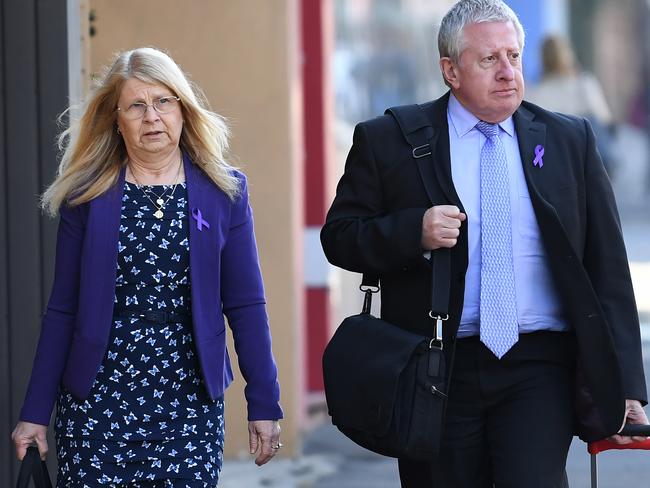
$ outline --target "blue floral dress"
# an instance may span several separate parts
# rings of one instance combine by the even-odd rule
[[[223,397],[214,402],[207,396],[199,371],[191,325],[187,191],[184,183],[173,186],[139,186],[126,182],[121,213],[114,314],[109,346],[89,396],[85,401],[79,401],[61,386],[57,401],[55,433],[59,463],[57,487],[148,487],[200,488],[216,486],[222,463],[224,426]],[[173,312],[187,319],[161,323],[130,315],[132,311],[156,311]],[[144,192],[155,202],[160,195],[166,201],[161,219],[154,217],[155,207]]]

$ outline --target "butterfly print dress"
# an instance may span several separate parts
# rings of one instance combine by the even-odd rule
[[[120,222],[113,324],[107,351],[88,398],[80,402],[62,387],[57,398],[55,433],[59,462],[57,487],[94,487],[199,488],[216,486],[222,462],[224,426],[223,397],[213,402],[208,396],[202,383],[192,334],[187,199],[186,184],[143,186],[125,182]],[[176,321],[149,320],[150,314],[138,317],[133,312],[174,312]],[[161,195],[165,202],[161,219],[154,217],[156,208],[153,204]]]

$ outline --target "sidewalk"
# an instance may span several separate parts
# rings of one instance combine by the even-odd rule
[[[220,483],[221,488],[395,488],[400,486],[396,460],[372,454],[358,447],[344,437],[331,424],[324,424],[305,435],[304,455],[292,460],[277,459],[261,469],[254,466],[251,460],[241,461],[226,460]],[[608,451],[598,456],[600,486],[605,488],[638,487],[647,487],[650,476],[650,454],[646,451]],[[571,488],[589,487],[590,463],[585,444],[575,437],[569,452],[567,471]],[[650,357],[650,342],[645,342],[644,357]],[[646,360],[646,371],[650,371],[650,363]]]
[[[337,429],[327,422],[304,435],[303,455],[293,459],[276,459],[262,468],[255,467],[251,459],[241,460],[225,460],[219,487],[224,488],[265,488],[269,487],[288,488],[389,488],[400,487],[395,460],[376,455],[357,446],[340,434]]]

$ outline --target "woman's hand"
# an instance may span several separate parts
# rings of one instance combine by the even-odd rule
[[[48,450],[48,445],[46,437],[47,431],[47,426],[27,422],[19,421],[12,434],[12,439],[15,446],[17,458],[22,461],[26,453],[27,448],[33,444],[36,443],[42,460],[45,460]]]
[[[259,449],[259,453],[255,460],[255,464],[260,466],[271,460],[276,454],[278,449],[282,446],[280,442],[280,428],[279,421],[275,420],[257,420],[255,421],[249,421],[248,425],[249,437],[250,453],[255,454]]]

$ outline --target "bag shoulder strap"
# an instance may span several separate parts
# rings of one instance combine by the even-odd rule
[[[422,109],[420,105],[416,104],[411,105],[395,106],[386,110],[385,113],[391,115],[396,121],[401,131],[403,136],[412,148],[412,154],[415,159],[430,156],[432,152],[430,144],[430,140],[433,135],[433,128],[429,119]]]
[[[397,123],[404,138],[411,147],[413,159],[429,157],[431,164],[435,164],[432,148],[430,143],[434,130],[428,117],[419,104],[396,106],[386,109],[385,114],[391,115]],[[430,316],[437,321],[434,338],[442,339],[441,322],[448,319],[449,299],[450,293],[451,261],[450,248],[440,248],[431,252],[432,278],[432,298]],[[364,274],[361,287],[364,292],[370,287],[378,287],[380,278]],[[369,311],[368,303],[371,292],[367,292],[364,304],[364,312]]]

